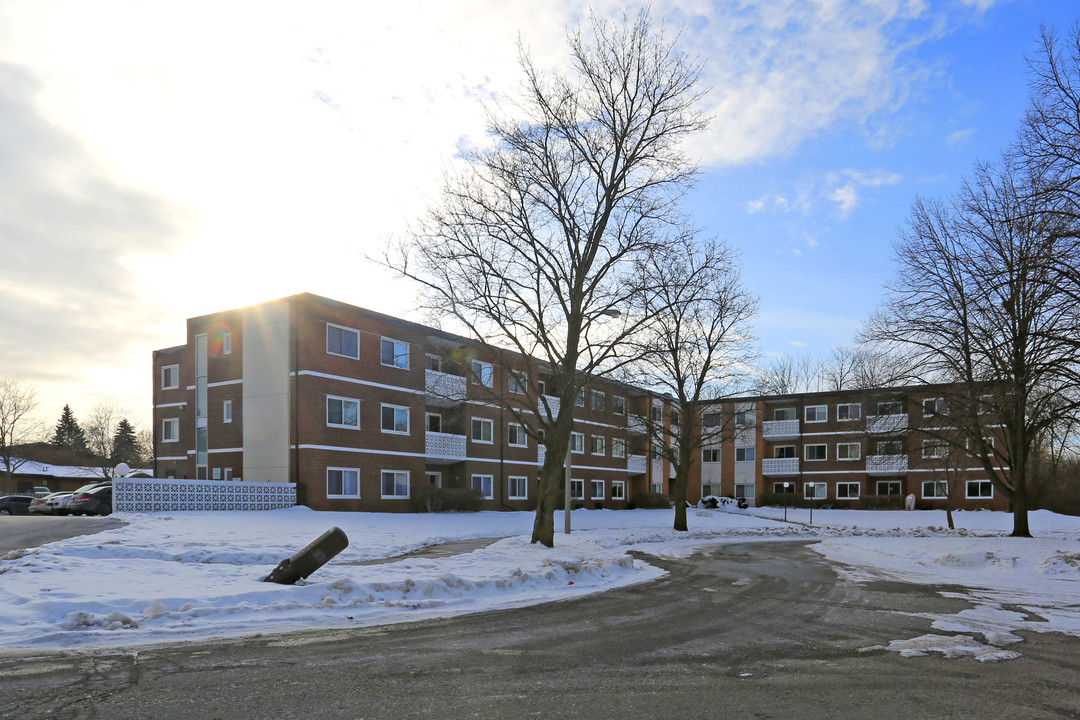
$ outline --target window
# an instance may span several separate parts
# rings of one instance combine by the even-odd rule
[[[879,480],[876,484],[876,491],[878,495],[894,496],[898,496],[902,494],[902,482],[898,480]]]
[[[441,372],[441,359],[438,355],[426,354],[425,357],[425,369],[430,371]]]
[[[426,432],[441,433],[442,431],[442,415],[439,413],[433,413],[429,412],[425,414],[426,426]]]
[[[580,479],[571,479],[571,497],[575,499],[584,499],[584,481]]]
[[[626,458],[626,440],[619,438],[613,438],[611,445],[611,454],[613,458]]]
[[[702,451],[702,463],[719,463],[721,460],[721,448],[704,448]]]
[[[359,360],[359,331],[352,329],[327,323],[326,338],[326,350],[328,354],[337,355]]]
[[[170,365],[161,367],[161,389],[166,390],[171,389],[175,389],[179,387],[179,365]]]
[[[992,395],[985,395],[978,398],[979,403],[978,414],[988,414],[996,412],[997,410],[996,404]]]
[[[489,363],[478,360],[471,361],[472,381],[475,384],[479,384],[489,388],[493,388],[493,366]]]
[[[605,498],[605,485],[603,480],[591,480],[590,484],[591,490],[591,499],[596,500],[601,500]]]
[[[923,409],[923,417],[930,417],[947,414],[947,406],[944,398],[927,398],[922,401]]]
[[[233,468],[223,468],[224,477],[223,477],[224,481],[233,481]]]
[[[590,405],[592,410],[599,411],[604,411],[606,408],[606,398],[605,393],[591,389],[590,394]]]
[[[223,403],[223,423],[231,423],[233,418],[233,400],[224,400]]]
[[[472,433],[472,441],[480,443],[493,443],[493,420],[484,418],[473,418],[471,423]]]
[[[795,408],[778,408],[774,410],[774,420],[777,421],[796,420],[796,413]]]
[[[585,436],[584,433],[578,432],[572,432],[570,438],[570,448],[572,453],[584,453]]]
[[[611,499],[616,500],[625,500],[625,481],[612,481],[611,492]]]
[[[703,427],[717,427],[722,425],[722,415],[719,413],[703,413],[702,422]]]
[[[861,483],[857,482],[838,482],[836,488],[836,499],[860,499]]]
[[[402,434],[409,434],[410,428],[410,408],[401,406],[382,404],[381,409],[381,428],[383,432]]]
[[[527,491],[528,481],[527,477],[521,476],[510,476],[508,479],[508,499],[519,499],[517,500],[527,499]]]
[[[625,415],[625,397],[619,396],[612,396],[612,413],[618,415]]]
[[[814,405],[805,407],[804,412],[805,422],[812,423],[823,422],[827,421],[827,405]]]
[[[542,395],[546,395],[546,380],[538,380],[537,382],[538,394]]]
[[[380,356],[382,365],[402,369],[409,369],[409,347],[408,343],[386,338],[381,338],[381,352]]]
[[[755,459],[755,447],[737,447],[735,450],[735,462],[753,462]]]
[[[878,441],[876,444],[877,455],[899,455],[903,454],[902,443],[898,440],[890,440],[886,441]]]
[[[426,478],[428,486],[437,487],[441,487],[441,483],[442,477],[441,472],[426,472]]]
[[[397,471],[383,470],[381,473],[381,489],[382,497],[388,499],[409,498],[409,473],[406,471]]]
[[[922,495],[924,499],[943,499],[948,497],[948,483],[943,481],[927,481],[922,483]]]
[[[846,404],[837,404],[837,421],[853,421],[861,419],[861,404],[857,403],[850,403]]]
[[[585,407],[585,393],[584,388],[579,388],[575,397],[575,406],[580,407]]]
[[[744,498],[748,501],[752,501],[755,496],[755,485],[751,483],[735,483],[735,498]]]
[[[508,378],[508,389],[511,393],[520,394],[525,394],[527,386],[527,379],[522,373],[516,372],[510,372]]]
[[[740,411],[735,413],[735,422],[738,427],[747,427],[754,426],[756,421],[756,415],[754,411],[750,410],[748,411]]]
[[[681,419],[681,415],[679,409],[672,409],[670,413],[670,418],[671,424],[676,426],[680,424]]]
[[[925,440],[922,449],[922,458],[944,458],[948,456],[949,450],[947,443],[941,440]]]
[[[811,483],[804,483],[804,498],[821,500],[827,498],[827,484],[823,482]]]
[[[979,457],[979,449],[978,444],[975,439],[968,438],[966,445],[968,453],[976,457]],[[984,437],[982,440],[987,453],[991,455],[993,454],[994,442],[994,437]]]
[[[885,401],[877,403],[877,414],[882,415],[903,414],[903,408],[902,403],[895,401]]]
[[[774,446],[774,458],[782,459],[785,458],[796,458],[796,447],[793,445]]]
[[[605,438],[602,436],[593,435],[590,439],[590,452],[594,455],[605,455]]]
[[[524,426],[517,423],[509,423],[507,433],[507,445],[517,447],[528,447],[527,436]]]
[[[162,421],[162,442],[179,442],[179,418],[169,418]]]
[[[795,493],[795,483],[791,482],[774,482],[773,491],[776,494],[791,494]]]
[[[827,445],[823,444],[813,444],[804,446],[804,456],[806,461],[822,461],[827,459]]]
[[[988,499],[993,498],[993,486],[991,480],[968,480],[966,483],[966,497],[969,499]]]
[[[651,492],[657,494],[663,494],[663,481],[655,481],[650,484]],[[738,485],[737,490],[738,492]]]
[[[327,498],[354,498],[360,496],[359,481],[359,470],[354,468],[337,468],[329,467],[327,471],[327,481],[326,492]]]
[[[326,424],[329,426],[355,428],[359,428],[359,416],[358,411],[359,401],[354,399],[327,396],[326,405]]]
[[[225,332],[222,336],[222,355],[232,355],[232,332]]]
[[[837,460],[847,460],[851,461],[860,459],[861,455],[861,444],[856,442],[857,443],[837,443]]]
[[[471,488],[480,492],[485,499],[493,499],[493,476],[488,474],[475,474],[471,476]]]
[[[651,407],[651,418],[654,424],[658,424],[662,423],[662,408],[657,406]]]

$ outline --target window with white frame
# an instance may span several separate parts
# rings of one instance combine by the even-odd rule
[[[774,453],[773,457],[779,459],[792,459],[797,457],[796,452],[796,446],[792,445],[781,445],[774,447]]]
[[[399,434],[409,434],[410,430],[410,408],[405,406],[381,404],[381,428],[382,432]]]
[[[925,499],[944,499],[948,497],[948,483],[944,481],[926,481],[922,483],[922,497]]]
[[[968,480],[966,483],[966,498],[971,499],[989,499],[993,498],[993,483],[989,480]]]
[[[570,448],[572,453],[584,453],[585,437],[584,433],[578,432],[572,432],[570,438]]]
[[[441,433],[442,431],[442,417],[441,413],[425,412],[426,432]]]
[[[793,494],[796,490],[794,482],[776,481],[778,482],[774,482],[773,491],[776,494]]]
[[[810,500],[808,499],[820,500],[827,499],[827,484],[823,482],[809,482],[804,484],[804,498]]]
[[[658,425],[662,423],[663,419],[663,412],[662,407],[656,406],[651,407],[651,416],[652,422]]]
[[[903,414],[903,404],[899,401],[882,401],[877,403],[877,415],[884,415]]]
[[[163,366],[161,369],[161,390],[175,389],[179,387],[179,365],[173,365]]]
[[[472,440],[475,442],[488,444],[493,443],[493,420],[485,418],[478,418],[474,417],[471,422]]]
[[[658,494],[663,494],[663,480],[657,480],[659,481],[654,481],[650,484],[651,492]],[[737,490],[738,492],[738,485]]]
[[[437,471],[429,471],[425,474],[428,485],[434,487],[442,487],[442,473]]]
[[[859,460],[861,456],[861,443],[856,442],[852,443],[837,443],[837,459],[849,461]]]
[[[592,410],[599,411],[604,411],[606,408],[606,396],[604,392],[594,390],[590,390],[589,397],[590,395],[590,405]]]
[[[876,491],[877,495],[898,496],[902,494],[902,482],[898,480],[878,480],[876,483]]]
[[[928,459],[938,459],[947,457],[949,453],[949,448],[946,441],[936,440],[924,440],[922,448],[922,457]]]
[[[702,427],[718,427],[722,425],[722,414],[718,412],[708,412],[702,414]]]
[[[493,367],[490,363],[478,360],[472,360],[471,364],[472,378],[472,383],[482,385],[489,388],[493,388],[493,377],[494,379]]]
[[[822,461],[827,459],[827,444],[810,444],[804,446],[804,459],[808,461]]]
[[[380,359],[382,365],[402,369],[409,369],[409,344],[404,342],[385,337],[381,339],[380,348]]]
[[[527,499],[528,478],[523,476],[508,476],[508,499],[515,500],[520,500]]]
[[[382,498],[389,499],[404,499],[409,497],[409,471],[382,470],[381,475],[381,490]]]
[[[978,457],[980,450],[978,444],[975,439],[968,438],[966,445],[968,453],[974,456]],[[994,437],[984,437],[982,440],[987,453],[992,454],[994,446]]]
[[[804,408],[804,418],[807,423],[817,423],[827,421],[827,405],[812,405]]]
[[[584,388],[579,388],[575,397],[575,406],[580,407],[585,407],[585,392]]]
[[[510,372],[508,375],[508,388],[509,392],[517,394],[525,394],[527,386],[527,378],[522,372]]]
[[[719,463],[721,460],[721,448],[703,448],[702,453],[702,463]]]
[[[425,354],[425,369],[436,372],[441,372],[442,368],[441,363],[441,357],[433,354]]]
[[[231,355],[233,347],[232,340],[233,340],[231,332],[225,332],[222,336],[222,355]]]
[[[571,479],[571,497],[574,499],[584,499],[584,479]]]
[[[625,500],[625,481],[612,481],[611,492],[611,499],[616,500]]]
[[[528,447],[528,440],[524,425],[517,423],[509,423],[507,430],[507,442],[508,446],[519,447]]]
[[[621,396],[616,396],[612,395],[612,413],[618,415],[625,415],[625,397]]]
[[[349,428],[359,428],[359,400],[332,396],[326,396],[326,426]]]
[[[359,359],[359,332],[354,329],[327,323],[326,330],[326,353],[355,359]]]
[[[179,418],[169,418],[162,421],[162,442],[179,442]]]
[[[886,440],[884,441],[877,441],[876,446],[876,455],[899,455],[903,454],[902,443],[898,440]]]
[[[737,447],[735,450],[735,462],[753,462],[756,456],[754,447]]]
[[[228,482],[233,480],[233,468],[223,468],[223,479]]]
[[[493,476],[489,474],[473,474],[471,477],[471,488],[480,492],[484,499],[493,499]]]
[[[756,419],[755,411],[751,410],[737,411],[735,417],[735,424],[739,427],[750,427],[755,425]]]
[[[612,458],[626,458],[626,440],[621,438],[612,438],[611,449]]]
[[[848,500],[859,499],[861,490],[861,482],[838,482],[836,485],[836,498],[839,500]]]
[[[947,414],[947,406],[944,398],[925,398],[922,402],[924,417],[930,417]]]
[[[787,408],[775,408],[773,412],[775,421],[779,421],[796,420],[796,409],[792,407]]]
[[[979,405],[978,406],[978,414],[989,414],[995,412],[997,409],[996,404],[992,395],[983,395],[978,398]]]
[[[681,422],[681,412],[677,409],[673,408],[670,412],[670,421],[673,426],[678,426]]]
[[[837,421],[855,421],[861,418],[861,403],[845,403],[837,405]]]
[[[233,419],[233,400],[224,400],[223,402],[222,411],[223,423],[231,423]]]
[[[594,455],[605,455],[605,436],[592,435],[590,438],[590,452]]]
[[[360,472],[357,468],[344,468],[328,467],[326,474],[326,498],[356,498],[360,496],[359,478]]]
[[[591,495],[591,499],[596,500],[601,500],[605,498],[605,484],[603,480],[594,480],[596,479],[590,481]]]

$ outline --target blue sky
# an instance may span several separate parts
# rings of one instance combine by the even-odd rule
[[[20,375],[39,387],[40,414],[51,426],[66,402],[83,418],[97,402],[116,402],[145,423],[150,416],[151,350],[184,342],[184,318],[308,290],[391,314],[409,315],[414,291],[362,260],[390,236],[404,235],[456,163],[456,144],[483,136],[479,99],[512,95],[520,78],[514,52],[519,35],[542,66],[566,64],[565,29],[582,18],[581,2],[509,3],[491,0],[370,4],[333,0],[303,3],[273,1],[4,0],[0,10],[0,297],[0,375]],[[1027,98],[1025,57],[1035,53],[1042,22],[1067,30],[1077,14],[1076,2],[1041,0],[773,0],[758,2],[656,1],[653,16],[686,28],[681,46],[704,59],[711,129],[690,144],[704,171],[688,201],[699,226],[742,251],[745,283],[763,300],[757,327],[763,353],[821,353],[849,341],[892,275],[891,245],[916,195],[950,195],[977,159],[993,160],[1014,135]],[[613,16],[619,4],[598,0],[595,11]]]

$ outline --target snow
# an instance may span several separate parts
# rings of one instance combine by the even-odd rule
[[[946,594],[967,599],[973,607],[955,615],[927,616],[938,635],[906,638],[864,650],[890,651],[911,657],[933,652],[985,661],[1017,658],[1018,632],[1061,632],[1080,637],[1080,519],[1040,511],[1030,514],[1037,540],[1009,538],[1011,515],[988,512],[956,513],[958,531],[943,529],[944,512],[815,511],[812,528],[806,510],[790,510],[785,524],[782,508],[690,510],[690,532],[673,532],[671,510],[574,511],[572,535],[557,533],[555,549],[529,544],[533,514],[500,512],[429,514],[326,513],[299,507],[277,511],[117,514],[124,526],[0,556],[0,621],[5,629],[2,647],[47,649],[119,646],[402,622],[563,600],[654,579],[664,572],[629,552],[681,558],[708,544],[786,539],[821,540],[812,547],[836,564],[848,581],[861,582],[885,578],[947,587]],[[334,525],[349,537],[350,546],[303,582],[291,587],[261,581],[273,568]],[[472,539],[497,539],[470,552],[438,557],[400,556],[435,544]],[[562,529],[562,513],[556,513],[556,529]]]

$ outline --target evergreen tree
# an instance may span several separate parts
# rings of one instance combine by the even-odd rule
[[[135,429],[125,418],[118,423],[116,432],[113,438],[111,462],[116,463],[124,462],[131,466],[138,465],[139,455],[138,442]]]
[[[68,404],[66,404],[55,429],[54,435],[50,442],[53,446],[77,452],[88,452],[85,435]]]

